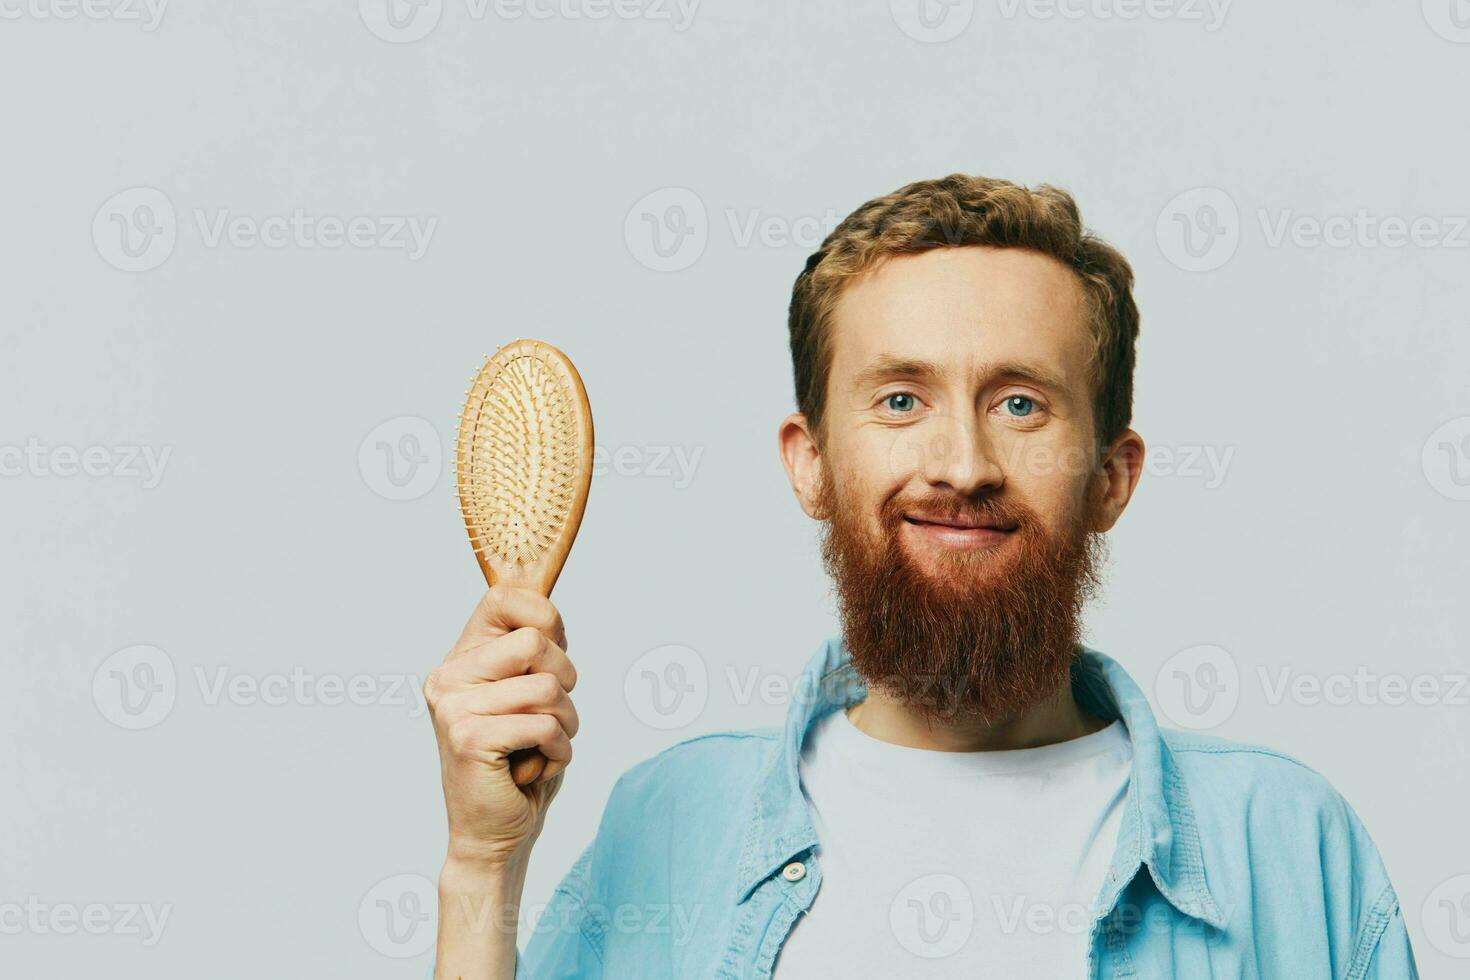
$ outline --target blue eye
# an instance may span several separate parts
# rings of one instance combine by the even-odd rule
[[[1036,406],[1033,400],[1024,396],[1013,396],[1006,400],[1006,408],[1013,416],[1022,417],[1029,415],[1033,411]]]
[[[907,413],[912,410],[914,402],[914,396],[906,392],[900,392],[888,396],[885,400],[888,404],[889,408],[900,413]],[[894,405],[895,400],[904,404],[898,405]]]

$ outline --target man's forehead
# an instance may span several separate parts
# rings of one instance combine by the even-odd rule
[[[1081,381],[1090,359],[1092,341],[1082,286],[1073,272],[1052,258],[1024,250],[965,247],[894,257],[849,284],[839,299],[832,321],[833,376],[849,379],[879,363],[903,357],[932,362],[951,372],[981,371],[1000,363],[1031,362],[1049,367],[1060,379]]]

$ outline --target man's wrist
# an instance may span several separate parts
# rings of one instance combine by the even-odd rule
[[[451,835],[445,854],[445,867],[453,866],[456,873],[471,876],[483,873],[500,875],[524,873],[535,839],[527,839],[512,847],[497,844],[493,845],[470,839],[458,839]]]
[[[517,932],[521,897],[525,880],[526,862],[520,858],[503,861],[485,861],[451,856],[446,859],[439,876],[438,889],[441,916],[453,916],[459,919],[458,927],[471,934],[485,936],[494,931],[514,938]]]
[[[439,886],[441,893],[447,888],[458,891],[468,890],[485,891],[492,889],[518,894],[525,879],[528,863],[527,856],[514,855],[509,857],[488,859],[478,856],[452,853],[447,855],[440,871]]]

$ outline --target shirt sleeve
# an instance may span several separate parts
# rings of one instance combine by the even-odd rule
[[[602,976],[600,952],[589,939],[587,909],[591,892],[591,864],[596,842],[595,838],[584,850],[555,889],[549,902],[530,927],[530,935],[524,943],[524,955],[517,958],[517,980],[581,980]]]
[[[1365,970],[1360,976],[1364,980],[1417,980],[1419,976],[1403,917],[1396,904],[1375,944]]]

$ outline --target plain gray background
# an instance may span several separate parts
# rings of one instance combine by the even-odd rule
[[[628,766],[694,733],[780,722],[788,682],[836,625],[811,526],[792,499],[776,454],[776,423],[793,407],[784,317],[792,279],[829,226],[861,202],[913,180],[964,171],[1070,188],[1088,222],[1134,261],[1143,316],[1134,423],[1156,453],[1113,542],[1106,597],[1089,615],[1089,642],[1123,660],[1166,722],[1282,748],[1323,772],[1353,804],[1382,850],[1426,978],[1470,970],[1470,702],[1465,631],[1470,558],[1470,407],[1465,162],[1470,10],[1462,0],[1311,0],[1289,4],[1119,0],[796,3],[429,0],[388,13],[384,0],[145,5],[135,0],[3,0],[3,289],[0,293],[0,592],[8,682],[0,686],[0,974],[18,977],[408,977],[426,969],[434,924],[426,906],[445,842],[436,755],[416,687],[455,637],[483,585],[458,518],[446,461],[461,392],[483,356],[517,336],[550,339],[576,360],[594,407],[601,462],[580,536],[556,592],[580,672],[577,755],[536,852],[525,899],[534,910],[590,837],[612,782]],[[648,685],[683,672],[685,701]]]

